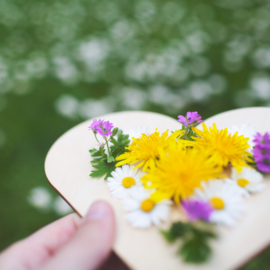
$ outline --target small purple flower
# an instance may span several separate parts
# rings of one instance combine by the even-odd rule
[[[253,156],[256,163],[258,169],[262,172],[270,173],[270,137],[269,133],[266,133],[263,135],[259,133],[256,133],[255,137],[256,138],[252,141],[256,143],[255,144],[253,151]]]
[[[193,221],[200,219],[207,221],[209,221],[210,216],[213,210],[212,206],[207,202],[200,201],[194,200],[186,200],[188,201],[183,201],[182,204],[183,207],[186,211],[190,220]]]
[[[269,148],[270,146],[270,134],[268,132],[263,135],[261,135],[261,134],[257,132],[255,136],[254,137],[253,143],[254,142],[256,143],[256,147],[258,145],[262,148]]]
[[[99,119],[99,120],[94,119],[93,122],[88,128],[94,131],[94,132],[98,132],[97,131],[102,125],[104,121],[104,120]]]
[[[97,128],[97,132],[101,135],[103,136],[107,136],[112,135],[113,124],[108,121],[104,121],[106,122],[103,122],[101,126]]]
[[[186,117],[182,115],[179,115],[178,118],[178,122],[185,124],[183,125],[185,126],[192,125],[190,124],[195,125],[199,123],[203,122],[203,121],[197,111],[193,112],[187,112]]]
[[[112,135],[113,124],[108,121],[105,121],[100,119],[98,120],[94,119],[92,124],[89,127],[89,129],[93,130],[96,133],[98,133],[103,136],[107,136]]]
[[[270,157],[266,158],[261,161],[257,162],[257,167],[261,172],[270,173],[270,158],[268,158]]]
[[[270,148],[263,148],[258,145],[256,145],[253,150],[253,155],[256,162],[260,162],[265,159],[270,159]]]

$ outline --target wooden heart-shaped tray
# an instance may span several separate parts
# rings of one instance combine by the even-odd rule
[[[91,159],[89,150],[97,146],[93,133],[87,130],[93,120],[88,120],[78,125],[67,132],[56,141],[48,153],[45,163],[45,169],[48,180],[51,184],[79,215],[84,216],[90,206],[94,201],[102,199],[110,203],[115,210],[117,234],[114,249],[118,255],[131,269],[146,270],[182,269],[187,270],[193,269],[204,270],[225,270],[238,268],[270,244],[270,179],[265,180],[265,189],[260,193],[252,196],[246,200],[247,211],[244,217],[232,228],[219,228],[219,238],[211,243],[213,248],[213,255],[207,263],[198,265],[184,263],[176,254],[178,245],[168,244],[160,233],[158,228],[154,227],[142,230],[133,228],[127,223],[121,200],[111,196],[105,180],[101,179],[94,179],[89,176],[92,169],[90,161]],[[270,108],[244,108],[219,114],[206,120],[205,124],[210,127],[215,122],[219,130],[234,125],[249,124],[255,127],[258,132],[270,132]],[[142,125],[164,132],[168,129],[173,131],[182,127],[177,120],[160,114],[145,112],[130,111],[106,115],[97,118],[108,120],[121,129]],[[171,221],[182,218],[178,211],[173,210],[168,223],[162,225],[167,228]]]

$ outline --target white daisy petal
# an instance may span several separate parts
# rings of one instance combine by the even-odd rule
[[[123,130],[123,134],[128,135],[129,135],[130,143],[132,143],[132,138],[140,138],[142,135],[143,134],[149,135],[155,132],[155,129],[151,128],[147,126],[136,126],[126,129]]]
[[[126,214],[126,218],[129,222],[134,228],[147,228],[153,225],[159,226],[161,222],[167,220],[169,215],[171,201],[167,200],[163,200],[158,203],[156,203],[150,199],[151,191],[145,189],[139,186],[134,194],[130,197],[126,197],[124,200],[124,209],[130,212]],[[148,207],[146,210],[144,203],[148,201]]]
[[[263,190],[265,186],[262,182],[263,182],[263,175],[259,172],[252,168],[248,167],[244,167],[242,171],[239,174],[235,168],[232,168],[232,171],[231,178],[240,188],[246,192],[246,194],[251,193],[259,192]]]
[[[244,213],[245,208],[243,202],[243,192],[234,182],[229,179],[222,180],[218,179],[214,180],[211,180],[207,182],[202,182],[201,185],[203,189],[194,188],[194,195],[190,198],[209,202],[213,207],[213,212],[211,213],[210,220],[212,222],[225,225],[230,226],[234,225],[236,219]]]
[[[141,177],[145,174],[138,169],[134,169],[134,165],[128,166],[130,165],[123,165],[122,167],[118,167],[113,173],[112,171],[112,177],[107,178],[107,184],[111,193],[114,197],[120,198],[124,198],[128,196],[131,196],[134,192],[136,193],[136,188],[142,186],[142,182],[140,181]]]
[[[250,152],[251,152],[255,144],[253,141],[254,140],[254,136],[256,133],[256,129],[248,124],[242,124],[239,128],[237,125],[233,125],[230,129],[229,127],[228,130],[229,134],[233,135],[234,134],[237,132],[238,132],[238,136],[239,136],[243,135],[245,138],[249,138],[248,144],[250,145],[250,148],[246,150]]]

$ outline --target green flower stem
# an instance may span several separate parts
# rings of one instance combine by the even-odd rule
[[[109,156],[107,160],[109,163],[115,161],[115,160],[112,155],[111,150],[109,147],[107,138],[105,137],[104,136],[108,150],[108,152]]]
[[[189,136],[188,136],[191,130],[191,127],[188,125],[186,128],[185,133],[183,137],[183,139],[188,140],[189,138]]]
[[[98,143],[100,144],[100,143],[97,137],[95,131],[94,133],[95,137]]]
[[[111,152],[109,147],[107,138],[105,137],[104,136],[108,150],[109,156],[111,156]]]

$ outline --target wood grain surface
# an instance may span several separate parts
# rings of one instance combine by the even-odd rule
[[[219,227],[219,238],[211,243],[214,251],[211,259],[206,264],[196,265],[184,263],[176,254],[179,244],[168,244],[155,226],[146,230],[134,229],[126,222],[122,201],[110,195],[106,182],[102,178],[94,179],[90,177],[91,167],[89,149],[97,146],[93,133],[87,129],[93,120],[88,120],[73,128],[67,132],[56,141],[49,151],[45,163],[45,169],[47,177],[50,183],[78,214],[84,216],[91,204],[95,201],[100,199],[108,201],[114,209],[116,217],[117,235],[114,250],[118,255],[131,269],[142,270],[162,270],[166,269],[201,270],[227,270],[237,268],[267,246],[270,242],[270,179],[265,179],[266,187],[263,192],[252,196],[246,200],[247,211],[244,217],[232,228]],[[205,121],[206,125],[209,126],[215,123],[219,129],[234,125],[249,124],[255,127],[258,132],[270,131],[270,108],[246,108],[226,112],[216,115]],[[157,113],[129,111],[106,115],[97,118],[108,120],[121,129],[127,128],[138,125],[145,125],[163,132],[167,130],[175,130],[181,127],[177,120]],[[172,220],[183,219],[177,210],[173,208],[169,221],[163,224],[161,228],[167,228]]]

